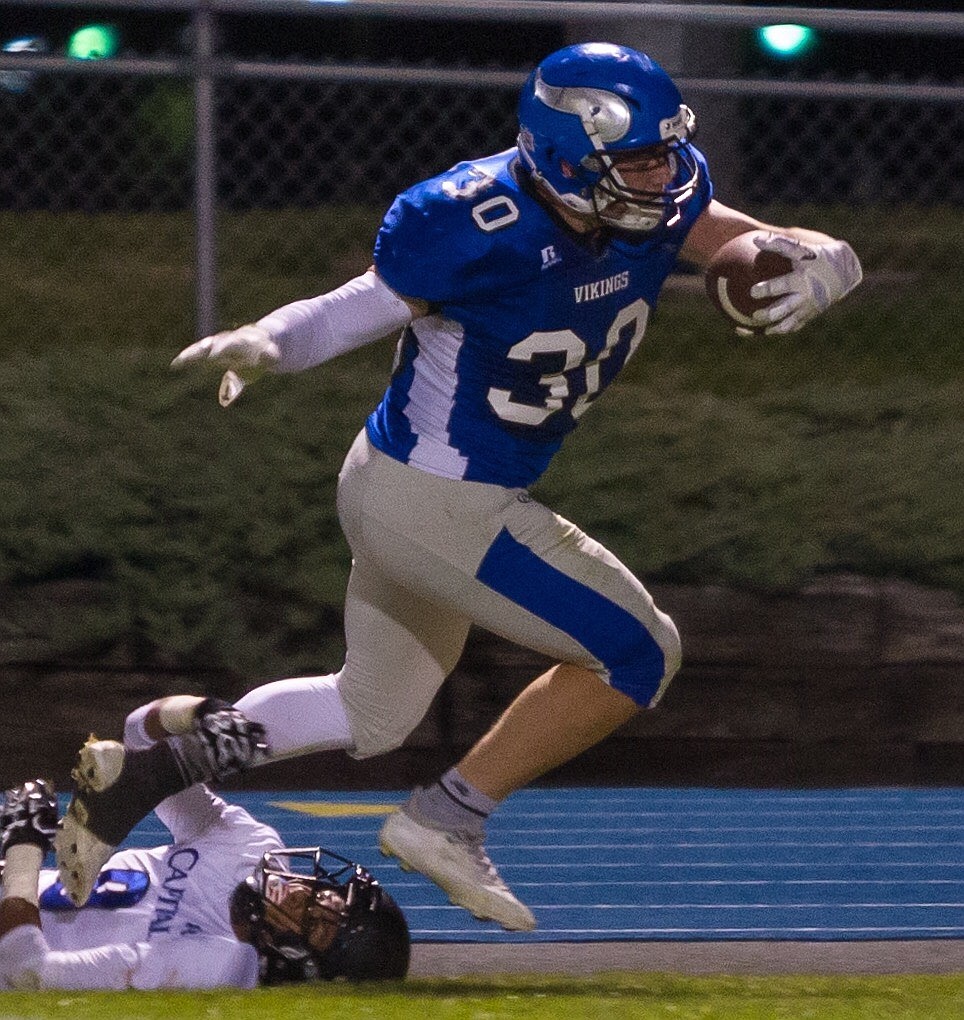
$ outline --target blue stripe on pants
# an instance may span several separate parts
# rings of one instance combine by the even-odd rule
[[[488,550],[476,573],[478,579],[492,589],[573,638],[601,662],[609,672],[611,685],[641,705],[648,705],[659,688],[665,669],[664,653],[645,626],[634,616],[602,595],[547,563],[503,528]]]

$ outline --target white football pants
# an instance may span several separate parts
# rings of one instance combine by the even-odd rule
[[[658,609],[640,581],[605,548],[521,490],[439,477],[403,464],[372,448],[363,430],[351,448],[339,476],[338,511],[354,559],[345,602],[346,661],[335,681],[351,732],[354,755],[364,758],[396,748],[424,716],[435,694],[460,657],[471,623],[561,662],[583,665],[642,706],[655,706],[680,664],[680,641],[672,620]]]

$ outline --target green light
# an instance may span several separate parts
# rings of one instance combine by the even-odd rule
[[[114,56],[119,48],[120,39],[118,31],[112,26],[104,24],[85,25],[78,29],[71,35],[67,45],[67,55],[73,59],[88,60],[104,59]]]
[[[812,29],[802,25],[788,24],[762,26],[757,32],[757,38],[764,49],[774,55],[786,58],[800,56],[812,47],[816,40],[816,35]]]

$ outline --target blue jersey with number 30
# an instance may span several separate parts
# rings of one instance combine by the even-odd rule
[[[525,487],[537,479],[588,406],[606,388],[639,345],[662,284],[672,268],[691,224],[709,202],[712,191],[704,160],[698,152],[702,184],[673,228],[662,228],[639,244],[613,240],[600,252],[562,226],[514,175],[516,149],[460,165],[399,195],[387,214],[376,241],[375,264],[380,275],[398,294],[430,302],[432,314],[414,321],[401,336],[392,379],[381,403],[367,420],[367,431],[374,446],[394,458],[437,475],[515,487]]]

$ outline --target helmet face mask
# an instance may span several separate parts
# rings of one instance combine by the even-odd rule
[[[404,977],[408,967],[410,943],[406,920],[392,898],[364,868],[322,847],[278,850],[264,854],[254,873],[236,889],[231,902],[231,919],[239,938],[254,945],[261,958],[263,984],[317,979],[367,980]]]
[[[666,72],[642,53],[610,44],[583,44],[558,51],[542,62],[525,84],[519,104],[519,150],[525,167],[551,198],[577,214],[594,218],[598,224],[638,239],[662,226],[672,227],[680,218],[683,208],[697,188],[701,171],[689,144],[695,132],[695,115],[681,102],[679,92]],[[657,168],[662,163],[662,180],[642,186],[625,176],[620,166],[642,167],[649,158]]]
[[[680,218],[683,207],[697,189],[699,170],[689,146],[668,142],[631,152],[621,153],[616,157],[586,157],[582,163],[598,159],[602,166],[600,178],[592,188],[592,198],[596,215],[600,222],[616,230],[632,233],[649,233],[661,225],[672,227]],[[638,188],[632,182],[634,176],[648,176],[657,180],[657,184]],[[685,174],[682,183],[674,184],[682,170]],[[663,184],[658,182],[660,175],[664,178]]]
[[[323,953],[334,939],[339,925],[348,917],[344,896],[338,888],[292,876],[266,873],[263,885],[264,915],[263,923],[276,945],[292,939],[314,953]]]

